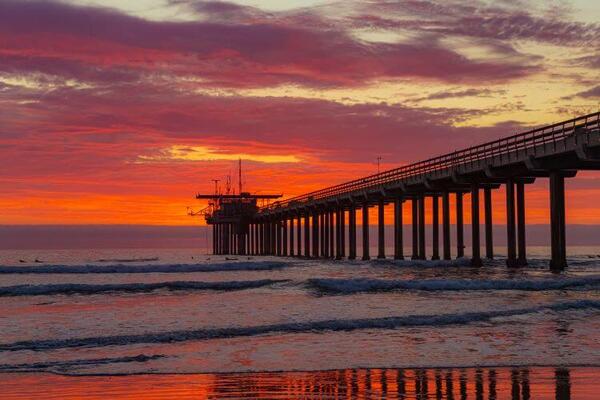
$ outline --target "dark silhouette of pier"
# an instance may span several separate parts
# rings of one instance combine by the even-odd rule
[[[426,197],[431,198],[432,259],[451,260],[451,212],[455,214],[456,244],[456,257],[464,257],[464,217],[463,196],[470,196],[471,210],[472,266],[482,265],[480,206],[483,199],[484,257],[493,259],[492,210],[492,191],[504,185],[506,192],[507,264],[511,267],[526,265],[525,208],[525,188],[537,179],[549,179],[551,242],[551,270],[560,271],[566,267],[565,206],[565,178],[574,178],[579,170],[600,170],[600,113],[594,113],[504,138],[319,190],[254,209],[251,213],[226,219],[213,218],[208,222],[213,224],[213,250],[215,254],[269,255],[357,259],[357,210],[362,210],[362,260],[370,260],[369,208],[377,207],[377,258],[385,258],[384,206],[394,203],[394,259],[404,259],[402,210],[406,202],[410,202],[412,213],[412,259],[426,260]],[[450,207],[451,195],[455,201],[454,211]]]

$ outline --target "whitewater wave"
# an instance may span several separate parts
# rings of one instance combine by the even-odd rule
[[[317,290],[330,293],[349,294],[360,292],[389,291],[402,290],[439,291],[458,291],[471,290],[475,291],[492,290],[511,290],[534,291],[557,290],[578,287],[600,285],[600,276],[587,276],[589,277],[534,280],[515,279],[507,280],[464,280],[442,279],[416,280],[388,280],[355,278],[357,279],[316,278],[308,280],[308,286]]]
[[[169,343],[254,336],[268,334],[311,333],[333,331],[349,331],[369,329],[394,329],[406,327],[431,326],[437,327],[490,321],[496,318],[509,317],[548,311],[556,312],[574,310],[600,310],[600,301],[586,300],[580,300],[527,308],[450,314],[397,316],[393,317],[318,321],[267,325],[247,327],[236,327],[188,330],[143,334],[43,340],[22,341],[0,345],[0,351],[17,351],[26,350],[39,351],[69,348],[116,346],[136,344]]]
[[[155,265],[123,265],[119,264],[111,265],[52,265],[30,266],[0,266],[0,274],[75,274],[98,273],[181,273],[204,272],[248,271],[259,271],[279,269],[293,265],[288,262],[266,262],[242,262],[228,263],[206,264],[177,264]]]
[[[448,267],[467,267],[471,266],[471,262],[470,258],[462,257],[457,259],[447,260],[415,260],[411,259],[397,260],[388,258],[384,259],[373,259],[368,261],[368,264],[375,266],[405,267],[433,268]],[[357,263],[361,263],[361,261],[357,261]]]
[[[262,287],[278,283],[287,282],[287,280],[277,280],[263,279],[265,280],[241,281],[209,282],[191,281],[180,281],[149,283],[104,284],[60,284],[38,285],[21,285],[4,287],[0,287],[0,297],[54,295],[60,294],[65,295],[78,294],[89,295],[110,292],[119,292],[132,293],[149,292],[162,289],[171,291],[198,290],[231,291],[248,289]]]
[[[166,357],[165,355],[152,355],[150,356],[141,354],[136,356],[131,356],[112,358],[86,359],[62,361],[55,361],[19,364],[0,364],[0,372],[40,372],[44,371],[49,372],[66,372],[73,368],[77,368],[119,363],[145,362]]]

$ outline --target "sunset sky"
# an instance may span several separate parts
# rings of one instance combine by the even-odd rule
[[[247,0],[232,2],[185,0],[84,0],[54,1],[0,0],[0,224],[138,224],[183,225],[200,223],[186,215],[186,206],[202,207],[194,198],[196,192],[213,192],[213,181],[232,173],[236,182],[236,159],[244,159],[245,187],[250,191],[281,192],[287,197],[377,172],[377,156],[382,157],[382,169],[394,167],[600,109],[600,2],[596,0],[545,1],[539,0],[465,1],[443,0],[405,0],[391,1]],[[568,223],[600,224],[600,173],[583,172],[567,182]],[[528,188],[528,222],[546,224],[548,198],[545,178]],[[498,216],[503,213],[502,193],[495,194]]]

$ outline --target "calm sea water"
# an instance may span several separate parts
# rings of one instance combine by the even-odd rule
[[[138,250],[0,251],[0,369],[5,381],[16,372],[44,372],[77,376],[107,375],[212,373],[227,382],[228,374],[247,373],[244,379],[275,380],[282,384],[304,385],[309,378],[289,371],[323,371],[311,374],[343,388],[365,385],[366,379],[380,390],[383,385],[398,387],[398,374],[406,375],[406,384],[415,398],[427,380],[429,395],[436,399],[436,382],[445,382],[448,373],[459,397],[461,370],[471,391],[481,379],[487,389],[495,373],[508,389],[516,378],[520,389],[537,372],[530,367],[543,366],[548,392],[554,393],[557,378],[574,367],[600,367],[600,248],[570,248],[569,270],[559,275],[548,272],[547,248],[533,249],[529,267],[507,270],[502,258],[487,262],[483,268],[473,270],[465,259],[446,263],[383,260],[346,262],[319,260],[208,256],[196,250]],[[289,372],[268,375],[268,370]]]

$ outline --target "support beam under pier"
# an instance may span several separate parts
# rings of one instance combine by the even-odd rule
[[[507,226],[507,267],[517,267],[516,252],[516,246],[515,201],[515,197],[514,193],[515,189],[515,185],[513,180],[509,179],[506,184],[506,204]]]
[[[383,199],[380,199],[378,203],[378,252],[377,259],[385,259],[385,221],[384,219],[385,203]]]
[[[324,212],[323,210],[319,212],[319,227],[320,231],[319,240],[320,238],[319,245],[319,256],[321,257],[325,257],[325,236],[326,238],[325,231],[325,210]]]
[[[340,254],[343,259],[346,255],[346,246],[345,225],[345,212],[344,208],[341,208],[340,211],[340,247],[341,245]]]
[[[335,243],[335,259],[337,260],[341,260],[342,256],[342,252],[341,247],[342,247],[341,238],[341,211],[338,207],[335,212],[335,233],[336,231],[335,238],[336,242]]]
[[[349,211],[349,252],[348,259],[352,260],[356,260],[356,250],[357,246],[356,239],[356,208],[351,204]]]
[[[330,249],[329,240],[329,232],[331,228],[329,222],[329,212],[328,210],[324,210],[323,215],[323,227],[324,225],[323,234],[323,256],[326,258],[330,257],[329,256],[329,247]]]
[[[329,233],[329,254],[330,258],[335,258],[335,231],[334,216],[334,212],[333,210],[329,210],[328,214],[330,230]]]
[[[492,203],[491,188],[484,188],[484,208],[485,230],[486,254],[486,258],[493,259],[493,236]]]
[[[472,251],[471,266],[478,267],[482,266],[482,262],[480,254],[480,229],[479,206],[479,188],[475,183],[471,189],[471,216],[472,238]]]
[[[310,217],[309,212],[307,209],[306,212],[304,216],[304,257],[310,258]]]
[[[296,256],[301,258],[302,254],[302,219],[301,214],[298,214],[297,218],[296,233],[296,239],[297,243],[296,250]]]
[[[438,194],[433,194],[432,197],[432,260],[440,260],[439,251],[439,205]]]
[[[421,194],[419,197],[419,203],[418,201],[419,209],[418,223],[419,225],[419,260],[426,260],[426,243],[425,236],[426,238],[425,223],[425,195]]]
[[[412,214],[412,233],[411,237],[412,241],[412,252],[411,259],[415,260],[418,259],[419,248],[418,231],[419,233],[418,224],[418,199],[413,197],[411,200]]]
[[[517,238],[518,236],[517,248],[518,252],[517,263],[520,266],[527,266],[526,247],[525,205],[525,184],[521,182],[517,182],[516,185],[517,209]]]
[[[319,257],[319,215],[318,211],[314,210],[313,213],[312,221],[313,225],[312,234],[312,257],[317,258]]]
[[[445,191],[442,195],[443,220],[442,224],[443,238],[443,256],[444,260],[451,260],[451,250],[450,215],[450,211],[449,192]]]
[[[465,249],[464,240],[464,225],[463,202],[463,194],[460,192],[456,192],[456,226],[457,234],[456,232],[457,240],[457,258],[461,258],[464,257],[464,247]]]
[[[212,227],[212,251],[213,255],[216,255],[217,253],[217,242],[216,238],[217,238],[216,228],[216,224],[213,224]]]
[[[275,235],[276,239],[275,244],[275,253],[278,257],[282,255],[282,228],[281,221],[278,216],[275,222]]]
[[[292,216],[290,217],[289,226],[289,256],[294,258],[295,254],[294,229],[294,217]]]
[[[400,196],[394,200],[394,259],[400,260],[404,259],[403,244],[403,200]]]
[[[284,217],[282,220],[282,255],[284,256],[288,256],[288,223],[287,218]]]
[[[558,171],[552,171],[550,174],[550,207],[551,229],[551,258],[550,267],[552,271],[563,271],[567,265],[566,256],[566,239],[565,226],[566,222],[565,213],[565,191],[564,176]]]
[[[365,260],[370,260],[370,252],[369,245],[370,247],[369,232],[369,208],[368,203],[364,203],[362,207],[362,220],[363,224],[362,229],[363,252],[362,259]]]

